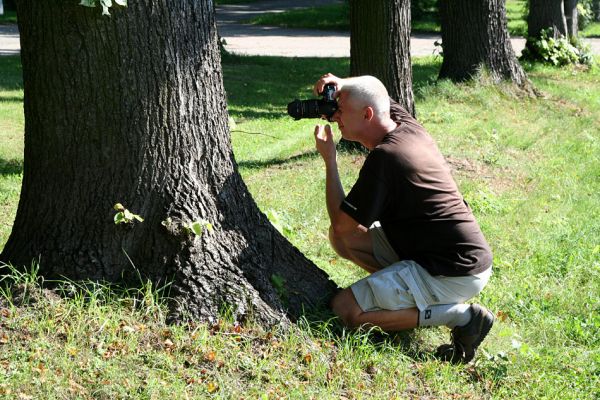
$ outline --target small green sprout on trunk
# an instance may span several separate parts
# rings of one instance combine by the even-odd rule
[[[128,210],[120,203],[116,203],[113,207],[117,212],[114,217],[114,222],[116,225],[121,224],[133,224],[136,220],[143,223],[144,219],[138,215],[132,213]]]
[[[202,220],[196,220],[184,225],[184,229],[189,233],[187,234],[192,234],[197,236],[201,236],[202,235],[204,230],[206,229],[210,232],[212,232],[213,227],[211,223],[205,220],[201,219]]]
[[[160,223],[172,234],[178,236],[182,234],[189,238],[190,236],[197,237],[201,237],[205,230],[212,233],[213,225],[209,221],[202,219],[197,220],[189,222],[178,221],[174,221],[171,217],[168,217]]]

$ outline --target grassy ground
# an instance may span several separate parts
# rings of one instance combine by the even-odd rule
[[[349,31],[349,8],[347,3],[318,7],[314,7],[300,10],[293,10],[281,13],[264,14],[256,17],[249,21],[252,24],[293,28],[300,28]],[[511,36],[527,36],[527,30],[525,0],[507,0],[506,6],[507,10],[508,28]],[[437,12],[431,11],[413,17],[411,29],[413,33],[441,32]],[[591,24],[579,33],[581,37],[600,37],[600,23],[596,22]]]
[[[528,66],[529,76],[546,96],[532,99],[508,87],[474,83],[457,85],[447,82],[433,84],[440,62],[429,58],[414,60],[417,115],[438,142],[494,251],[495,274],[478,300],[496,312],[498,319],[474,365],[454,366],[438,362],[428,354],[447,338],[447,329],[423,329],[392,339],[373,334],[344,332],[333,322],[302,324],[290,332],[265,331],[253,326],[239,327],[225,315],[219,325],[165,326],[161,291],[141,283],[138,289],[122,290],[89,284],[79,290],[65,282],[65,298],[35,289],[36,274],[11,274],[3,279],[13,287],[0,295],[0,397],[22,399],[206,398],[443,398],[551,398],[594,399],[600,396],[600,140],[600,70],[563,69]],[[311,83],[326,70],[344,76],[350,67],[347,59],[290,59],[259,57],[225,57],[224,74],[230,112],[237,125],[231,137],[240,169],[261,209],[277,213],[289,239],[343,286],[364,275],[356,268],[336,258],[327,244],[323,164],[313,150],[311,134],[315,121],[292,121],[285,114],[285,105],[290,99],[310,97]],[[17,206],[22,160],[22,91],[18,58],[3,56],[0,60],[0,177],[3,243]],[[357,174],[364,156],[344,153],[340,158],[343,183],[348,190]]]
[[[16,11],[13,11],[5,10],[4,14],[0,15],[0,24],[11,23],[15,23],[17,22],[17,18]]]

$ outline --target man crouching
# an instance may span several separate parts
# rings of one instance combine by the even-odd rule
[[[386,331],[395,331],[423,326],[445,325],[452,329],[452,343],[438,348],[439,356],[449,361],[468,363],[474,358],[476,350],[493,325],[494,315],[481,305],[464,303],[481,292],[491,276],[492,253],[470,209],[461,196],[448,166],[432,138],[412,116],[396,103],[391,101],[383,84],[374,77],[364,76],[342,79],[327,73],[316,82],[315,91],[320,94],[326,84],[335,84],[338,108],[331,120],[337,123],[343,138],[359,142],[370,151],[360,171],[359,178],[346,197],[339,178],[333,134],[329,125],[315,127],[316,147],[326,165],[326,203],[331,224],[329,234],[331,245],[340,256],[356,263],[372,274],[337,294],[332,301],[332,309],[347,326],[375,325]]]

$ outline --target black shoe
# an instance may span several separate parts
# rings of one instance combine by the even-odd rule
[[[469,363],[475,356],[477,348],[484,339],[492,327],[494,320],[493,314],[485,308],[477,304],[470,305],[471,319],[467,325],[453,328],[451,332],[452,343],[439,346],[436,352],[436,357],[455,364],[460,363]]]

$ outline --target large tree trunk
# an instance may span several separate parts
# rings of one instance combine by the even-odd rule
[[[563,0],[530,0],[529,13],[527,20],[528,24],[528,38],[538,38],[542,29],[553,28],[555,37],[567,35],[567,28],[564,10]]]
[[[577,8],[578,0],[564,0],[564,9],[566,21],[567,31],[568,36],[576,38],[578,35],[578,12]]]
[[[412,86],[412,69],[410,55],[410,0],[376,0],[370,1],[350,0],[351,56],[351,76],[371,75],[380,79],[386,87],[391,97],[413,115],[415,114]]]
[[[527,80],[526,75],[517,60],[508,35],[505,0],[441,0],[439,4],[442,30],[443,61],[439,77],[460,81],[469,79],[478,73],[483,66],[495,77],[510,80],[520,85],[526,84]]]
[[[171,282],[172,318],[210,319],[216,316],[222,306],[232,307],[239,318],[250,316],[266,325],[293,318],[331,295],[336,285],[274,229],[257,207],[238,173],[232,153],[212,2],[193,0],[131,0],[127,8],[111,9],[111,17],[101,16],[99,9],[79,6],[75,0],[22,0],[17,3],[24,80],[25,154],[22,192],[13,231],[0,258],[16,265],[29,265],[33,259],[40,260],[40,273],[49,278],[62,278],[139,282],[138,270],[143,279],[162,284]],[[142,223],[115,225],[113,205],[118,202],[145,219]],[[201,218],[213,223],[214,230],[196,237],[181,226]]]

